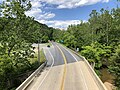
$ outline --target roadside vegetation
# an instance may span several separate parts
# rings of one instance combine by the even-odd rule
[[[85,57],[94,68],[94,69],[99,76],[100,78],[104,75],[101,71],[105,69],[108,73],[108,74],[112,75],[113,82],[112,82],[116,87],[117,85],[117,89],[120,90],[120,9],[117,5],[117,7],[110,10],[106,10],[103,8],[99,11],[94,10],[90,13],[90,17],[88,21],[86,22],[81,21],[81,23],[77,25],[71,25],[66,29],[68,30],[64,31],[57,30],[53,33],[54,37],[54,40],[61,43],[74,50],[77,50],[75,49],[79,48],[79,53]]]
[[[43,49],[40,51],[40,62],[43,63],[47,60],[46,59]]]
[[[20,85],[29,75],[45,61],[44,55],[42,53],[41,56],[41,61],[39,64],[38,62],[36,54],[34,51],[34,47],[32,47],[33,42],[34,43],[38,43],[41,39],[42,42],[40,43],[44,43],[49,42],[47,41],[51,39],[51,33],[53,32],[52,29],[54,28],[49,28],[48,26],[35,21],[33,17],[29,17],[25,15],[25,12],[29,10],[32,7],[29,1],[27,0],[7,0],[1,4],[0,5],[0,90],[10,90],[14,89]],[[43,53],[43,51],[40,52]]]

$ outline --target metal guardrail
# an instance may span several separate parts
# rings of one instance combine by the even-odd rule
[[[101,90],[108,90],[100,79],[93,69],[90,65],[89,62],[84,58],[86,57],[81,56],[76,52],[68,48],[70,50],[79,57],[83,59],[88,67],[88,68],[92,75],[97,84],[100,89]]]
[[[25,90],[28,86],[34,79],[41,71],[43,69],[47,62],[44,62],[41,66],[28,77],[16,90]]]

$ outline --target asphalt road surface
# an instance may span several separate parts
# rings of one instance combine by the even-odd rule
[[[39,76],[36,77],[34,81],[30,84],[26,90],[100,90],[97,84],[90,73],[88,68],[83,60],[76,55],[74,54],[69,50],[62,46],[58,44],[53,42],[53,47],[52,45],[49,49],[48,47],[44,48],[44,51],[48,62],[47,63],[47,67],[41,72]]]

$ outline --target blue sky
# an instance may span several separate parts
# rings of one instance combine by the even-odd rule
[[[116,8],[117,4],[120,4],[120,3],[117,2],[117,0],[31,0],[31,3],[33,7],[32,8],[30,11],[26,12],[26,15],[30,16],[35,17],[35,20],[39,21],[41,23],[46,24],[51,27],[58,28],[66,29],[69,26],[67,25],[75,24],[79,24],[81,19],[82,20],[85,22],[89,19],[89,15],[93,9],[94,10],[100,11],[101,8],[104,8],[110,10],[113,8]],[[0,0],[0,2],[3,1],[5,0]]]
[[[100,11],[101,8],[104,8],[110,10],[112,8],[116,8],[116,6],[117,2],[115,0],[111,0],[107,3],[101,3],[101,2],[96,4],[83,6],[75,8],[69,9],[54,9],[50,11],[54,13],[55,13],[56,16],[53,18],[52,19],[52,20],[56,19],[54,20],[75,20],[73,19],[80,20],[78,19],[83,20],[88,20],[89,19],[89,15],[91,12],[91,11],[95,9],[95,10]]]

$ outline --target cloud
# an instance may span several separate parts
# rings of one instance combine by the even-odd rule
[[[109,2],[109,0],[104,0],[101,2]]]
[[[52,18],[56,15],[54,13],[49,12],[47,13],[46,13],[39,15],[38,20],[45,19],[43,20]]]
[[[66,30],[68,26],[72,24],[72,25],[76,25],[81,23],[81,21],[79,20],[50,20],[52,21],[45,20],[41,20],[38,22],[45,24],[46,24],[50,27],[58,28],[63,29],[65,29]],[[82,21],[85,22],[87,21]]]
[[[72,24],[77,25],[75,24],[79,24],[81,23],[80,20],[50,20],[50,21],[48,20],[52,18],[55,17],[55,14],[49,11],[50,12],[46,12],[43,10],[47,8],[47,4],[49,7],[48,9],[53,7],[58,9],[67,8],[71,9],[72,8],[76,8],[82,6],[95,4],[99,2],[104,3],[106,3],[110,1],[108,0],[31,0],[32,7],[30,11],[25,12],[26,15],[29,16],[36,18],[34,19],[40,22],[41,23],[46,24],[50,27],[65,29],[67,29],[68,26]],[[4,1],[6,0],[0,0],[0,2]],[[82,21],[85,22],[87,21]]]
[[[0,3],[4,1],[6,0],[0,0]]]
[[[29,11],[28,11],[24,13],[28,16],[35,17],[39,17],[39,16],[42,12],[42,10],[38,8],[33,8]]]
[[[25,12],[26,15],[29,16],[33,17],[37,20],[42,20],[42,19],[46,20],[47,18],[47,20],[52,18],[55,17],[55,14],[51,12],[45,12],[44,9],[48,7],[45,5],[49,5],[49,8],[48,9],[53,6],[55,5],[54,9],[55,8],[59,9],[64,8],[75,8],[81,6],[94,4],[98,2],[109,2],[109,0],[31,0],[32,8],[30,11]],[[0,0],[1,1],[6,1],[4,0]]]
[[[44,2],[48,4],[57,5],[58,10],[59,9],[64,8],[74,8],[82,6],[95,4],[99,2],[103,2],[101,3],[105,2],[109,2],[109,0],[40,0],[38,1]]]
[[[43,12],[41,9],[37,8],[33,8],[29,11],[28,11],[24,13],[28,16],[34,17],[37,21],[38,20],[45,19],[43,20],[52,18],[56,15],[54,13],[48,12]]]
[[[44,4],[38,0],[31,0],[32,7],[30,11],[25,12],[26,15],[32,17],[33,17],[37,20],[39,20],[44,19],[44,20],[52,18],[56,15],[55,14],[50,12],[46,12],[41,9],[43,8],[45,4]]]
[[[37,0],[31,0],[32,7],[38,8],[43,6],[42,3]]]

